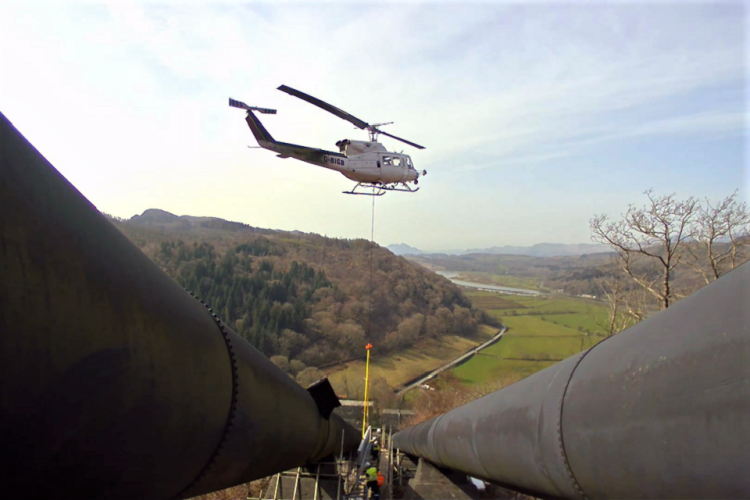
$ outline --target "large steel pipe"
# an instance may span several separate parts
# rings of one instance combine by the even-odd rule
[[[750,316],[750,262],[663,311],[592,348],[496,392],[394,435],[394,445],[409,454],[420,456],[437,465],[544,498],[683,498],[750,498]]]
[[[234,332],[154,264],[52,167],[1,114],[0,119],[0,498],[184,498],[227,487],[316,460],[340,450],[343,430],[346,450],[357,445],[359,433],[335,415],[322,415],[312,396]]]

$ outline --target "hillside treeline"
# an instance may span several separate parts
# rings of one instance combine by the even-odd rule
[[[431,267],[466,273],[474,272],[500,276],[504,275],[527,279],[543,285],[544,290],[558,291],[571,295],[579,295],[583,294],[596,295],[600,293],[600,289],[595,280],[607,274],[606,267],[611,261],[613,253],[600,253],[575,256],[539,257],[503,254],[471,254],[459,256],[440,254],[413,256],[406,256],[410,260]]]
[[[116,220],[119,228],[181,285],[198,296],[218,314],[220,318],[265,354],[294,375],[311,366],[317,366],[362,355],[366,343],[371,342],[381,353],[410,346],[420,339],[454,333],[469,336],[475,334],[480,323],[494,324],[495,320],[473,306],[467,297],[448,280],[394,255],[390,251],[364,240],[343,240],[299,233],[280,232],[262,236],[255,232],[213,230],[192,234],[182,224],[177,234],[168,227],[145,226]]]

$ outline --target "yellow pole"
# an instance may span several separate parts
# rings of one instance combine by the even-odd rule
[[[372,345],[368,343],[365,347],[367,351],[366,364],[365,382],[364,403],[363,417],[362,436],[364,438],[366,430],[369,414],[368,399],[369,377],[369,372],[370,350]]]

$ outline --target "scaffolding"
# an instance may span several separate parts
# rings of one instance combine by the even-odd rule
[[[265,491],[261,490],[258,497],[247,497],[247,500],[323,500],[327,499],[344,500],[350,498],[347,493],[351,488],[352,481],[356,481],[356,465],[352,466],[351,456],[345,457],[343,447],[344,438],[342,433],[342,446],[338,457],[332,461],[326,461],[310,463],[303,467],[278,473],[272,476]],[[336,492],[335,497],[331,494],[324,492],[321,486],[325,481],[330,487],[335,480],[336,486]],[[288,492],[289,481],[284,478],[292,478],[292,486],[291,497]]]
[[[304,466],[278,473],[272,476],[265,490],[261,490],[259,497],[248,497],[247,500],[362,500],[369,498],[364,476],[360,475],[354,455],[345,456],[342,450],[338,458],[332,461],[311,463]],[[391,426],[382,428],[380,439],[382,447],[377,461],[378,467],[385,479],[385,483],[381,488],[381,500],[394,500],[394,479],[400,476],[397,462],[399,456],[392,443],[393,430]],[[332,490],[335,481],[335,494]]]

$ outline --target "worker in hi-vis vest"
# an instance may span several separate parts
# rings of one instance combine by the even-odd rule
[[[372,443],[371,452],[371,456],[373,460],[377,461],[379,457],[380,447],[377,439],[373,439]]]
[[[378,475],[378,471],[376,466],[370,464],[370,462],[366,462],[365,465],[366,485],[372,492],[372,500],[379,500],[379,492]]]

